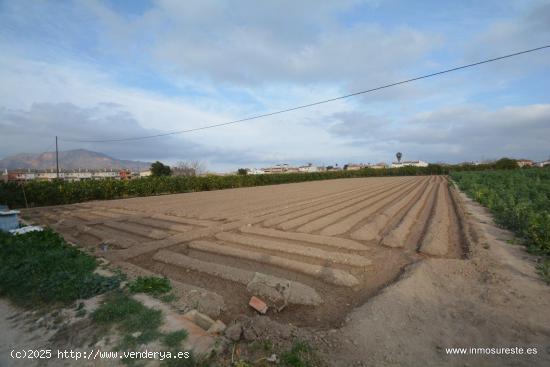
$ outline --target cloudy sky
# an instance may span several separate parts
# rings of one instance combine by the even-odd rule
[[[68,140],[136,137],[215,124],[326,99],[476,61],[550,44],[550,1],[415,1],[382,0],[218,1],[204,0],[114,1],[0,1],[0,157],[18,153],[51,150],[55,135],[59,135],[61,150],[84,148],[126,159],[159,160],[171,163],[180,160],[202,160],[210,170],[227,171],[242,167],[260,167],[280,163],[299,164],[309,162],[320,164],[391,161],[396,151],[402,151],[405,159],[456,162],[508,156],[519,158],[544,159],[550,157],[550,49],[345,100],[239,124],[173,136],[139,141],[99,143],[72,142]]]

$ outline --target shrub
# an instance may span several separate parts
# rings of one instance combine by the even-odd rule
[[[539,254],[550,255],[550,168],[537,169],[533,167],[532,169],[474,172],[456,172],[451,175],[461,189],[474,199],[491,210],[497,223],[515,232],[519,237],[523,238],[531,251]]]
[[[117,277],[107,278],[94,273],[96,262],[94,258],[69,245],[57,234],[49,230],[41,232],[32,232],[15,236],[0,232],[0,295],[8,297],[18,304],[25,306],[40,304],[60,303],[67,304],[81,298],[87,298],[118,287],[121,280]]]

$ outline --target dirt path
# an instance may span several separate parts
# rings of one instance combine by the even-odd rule
[[[410,266],[399,280],[350,314],[344,327],[330,335],[329,342],[334,348],[326,349],[326,356],[334,366],[498,366],[550,366],[550,288],[539,280],[534,270],[533,258],[520,247],[508,245],[505,240],[513,237],[510,233],[493,225],[491,218],[485,209],[461,195],[471,226],[475,227],[473,235],[478,237],[472,241],[470,258],[465,260],[428,258]],[[453,347],[524,347],[524,354],[528,348],[537,348],[537,355],[448,355],[445,349]]]

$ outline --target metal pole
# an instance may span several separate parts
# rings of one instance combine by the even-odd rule
[[[56,151],[56,167],[57,179],[59,179],[59,168],[58,151],[58,138],[56,135],[55,139]]]

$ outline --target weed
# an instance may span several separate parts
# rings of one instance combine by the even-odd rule
[[[549,285],[550,285],[550,258],[545,258],[547,259],[544,259],[538,264],[536,268],[538,273],[545,282]]]
[[[170,303],[177,300],[178,298],[175,294],[171,293],[170,293],[163,295],[159,297],[160,300],[166,303]]]
[[[180,346],[183,341],[187,338],[188,334],[186,330],[181,330],[173,332],[163,335],[162,339],[162,343],[166,346],[170,348],[176,348]]]
[[[128,288],[130,292],[135,293],[145,293],[150,294],[154,296],[158,296],[163,295],[171,291],[172,288],[168,279],[154,276],[147,277],[139,277],[133,281],[128,284]]]
[[[143,336],[140,338],[140,342],[148,342],[156,334],[152,331],[157,331],[162,322],[162,318],[161,311],[150,309],[122,292],[115,291],[109,295],[105,301],[92,315],[93,320],[100,323],[109,324],[119,323],[120,330],[128,333],[141,332]]]
[[[291,349],[291,350],[282,354],[280,360],[281,361],[280,366],[289,367],[313,367],[319,365],[319,359],[315,354],[313,350],[307,343],[303,342],[296,342]]]

